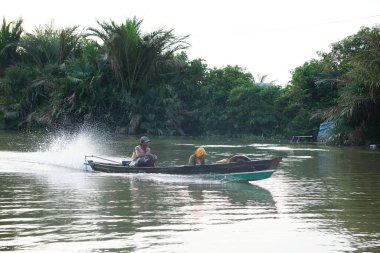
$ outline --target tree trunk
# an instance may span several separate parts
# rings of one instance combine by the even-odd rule
[[[141,115],[137,114],[133,115],[131,119],[129,124],[128,133],[132,135],[137,134],[137,131],[139,127],[141,120]]]

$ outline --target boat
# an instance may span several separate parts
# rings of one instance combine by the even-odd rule
[[[178,175],[185,176],[195,176],[207,179],[212,179],[226,181],[255,181],[269,178],[274,173],[283,157],[278,157],[266,160],[252,160],[246,157],[241,160],[242,156],[235,156],[229,159],[225,159],[220,163],[197,165],[187,165],[163,167],[159,166],[153,167],[133,167],[128,165],[128,163],[116,163],[96,162],[92,160],[86,160],[86,164],[90,166],[94,172],[119,173],[138,174],[142,173],[155,174]]]

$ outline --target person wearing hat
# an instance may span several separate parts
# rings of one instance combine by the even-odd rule
[[[194,165],[201,164],[201,165],[205,164],[205,155],[207,154],[205,149],[202,147],[200,147],[195,150],[194,154],[192,154],[189,158],[189,165]]]
[[[151,151],[149,147],[150,139],[146,136],[142,136],[140,139],[140,144],[135,147],[133,151],[132,157],[132,161],[129,166],[144,167],[154,167],[154,163],[157,161],[157,156],[151,153]]]

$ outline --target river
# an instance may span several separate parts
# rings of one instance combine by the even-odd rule
[[[283,160],[278,169],[270,179],[247,183],[231,183],[176,176],[152,175],[117,175],[91,172],[84,164],[84,155],[96,155],[119,161],[130,155],[139,137],[114,136],[94,131],[82,131],[76,134],[60,133],[50,135],[23,133],[0,132],[0,251],[19,252],[237,252],[380,252],[380,151],[361,147],[330,147],[321,145],[279,144],[256,142],[246,138],[210,138],[152,137],[151,150],[157,154],[161,165],[184,164],[197,145],[203,145],[208,153],[209,160],[214,161],[236,154],[244,154],[254,159],[282,156]]]

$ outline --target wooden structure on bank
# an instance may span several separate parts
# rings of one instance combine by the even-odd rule
[[[313,140],[313,136],[309,135],[310,136],[292,136],[291,142],[294,143],[310,142],[314,141]]]

